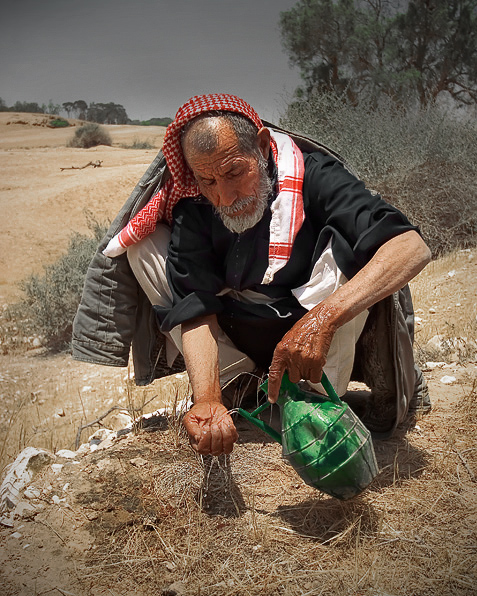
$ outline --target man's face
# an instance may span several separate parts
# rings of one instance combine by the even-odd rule
[[[269,139],[259,143],[259,155],[249,155],[240,150],[234,131],[226,122],[219,126],[217,148],[211,154],[188,150],[187,145],[184,149],[187,161],[197,181],[202,194],[213,204],[224,223],[231,231],[240,233],[254,226],[262,217],[266,207],[271,185],[267,171],[267,161],[264,156],[266,152],[268,156]]]

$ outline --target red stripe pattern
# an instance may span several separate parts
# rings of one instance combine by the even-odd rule
[[[256,125],[258,130],[263,127],[261,120],[253,108],[240,98],[229,94],[210,94],[193,97],[178,110],[174,120],[167,128],[163,146],[163,151],[171,176],[165,184],[119,234],[114,237],[103,252],[107,256],[113,257],[123,253],[128,247],[138,242],[155,230],[157,222],[164,219],[171,224],[173,208],[182,197],[198,196],[200,192],[194,177],[184,160],[181,145],[181,132],[185,124],[202,113],[217,110],[234,112],[244,115]],[[272,218],[270,228],[269,266],[262,283],[270,283],[276,271],[283,267],[289,259],[294,239],[303,222],[303,208],[302,187],[304,168],[302,154],[291,138],[286,135],[272,132],[271,149],[278,168],[278,179],[279,193],[272,206]]]

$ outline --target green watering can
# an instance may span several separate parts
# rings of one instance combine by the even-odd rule
[[[324,373],[321,382],[327,393],[329,398],[301,389],[297,384],[291,383],[286,372],[283,377],[277,402],[280,408],[282,430],[281,434],[256,417],[270,405],[268,401],[251,413],[239,407],[237,412],[283,445],[283,454],[305,483],[339,499],[348,500],[361,492],[369,485],[379,472],[370,433],[346,403],[342,402]],[[268,381],[260,387],[267,393]]]

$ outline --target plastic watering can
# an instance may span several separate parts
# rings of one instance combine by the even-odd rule
[[[328,397],[306,391],[290,381],[286,372],[282,380],[278,401],[281,418],[281,434],[256,417],[270,405],[268,401],[250,413],[239,407],[237,412],[283,445],[283,454],[304,482],[334,497],[344,500],[352,498],[364,490],[379,473],[370,433],[346,403],[342,402],[324,373],[321,382],[327,393]],[[268,381],[260,387],[267,393]]]

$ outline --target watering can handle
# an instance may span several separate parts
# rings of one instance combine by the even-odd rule
[[[238,413],[240,414],[256,426],[268,434],[277,442],[282,443],[282,439],[280,433],[261,420],[257,418],[259,414],[271,405],[269,401],[266,402],[250,413],[241,408],[237,409]],[[324,372],[322,374],[321,383],[331,401],[340,405],[342,402]],[[282,381],[282,385],[290,384],[287,373],[285,371]],[[267,391],[267,384],[266,382],[261,385],[261,388],[265,391]]]

